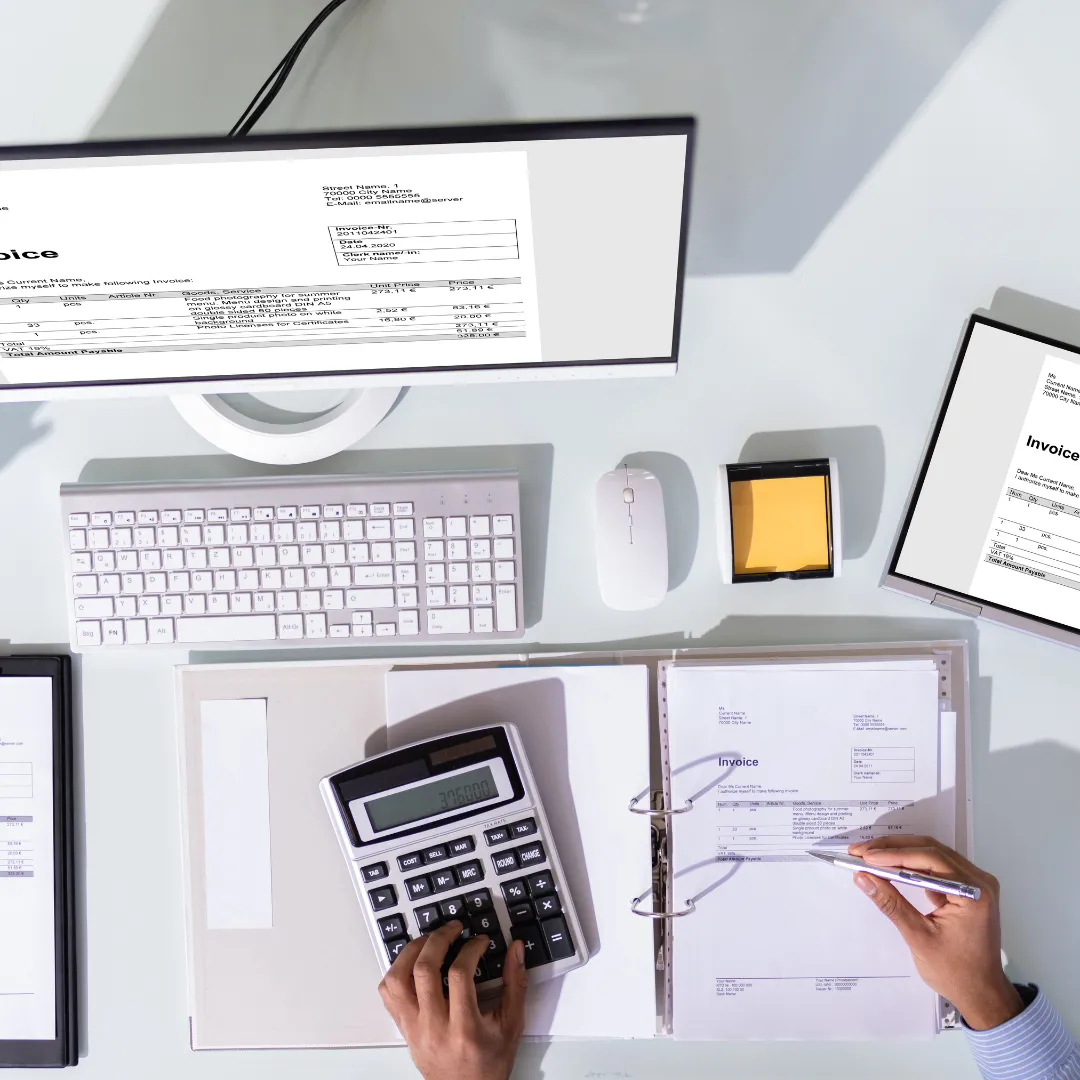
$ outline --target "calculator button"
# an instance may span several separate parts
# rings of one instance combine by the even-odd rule
[[[544,938],[538,924],[534,922],[512,926],[512,939],[523,941],[525,956],[525,967],[530,968],[545,964],[548,960],[544,944]]]
[[[465,913],[465,900],[461,897],[457,897],[440,902],[438,905],[439,912],[442,919],[447,921],[455,919],[462,920]]]
[[[549,918],[562,914],[561,903],[557,895],[550,895],[541,897],[533,901],[533,907],[536,913],[536,918],[541,919]]]
[[[415,852],[404,855],[398,856],[397,861],[400,870],[405,871],[413,870],[419,868],[423,863],[422,853],[418,852]]]
[[[523,868],[546,861],[546,857],[541,841],[535,841],[533,843],[517,849],[516,854],[519,866]]]
[[[442,893],[452,890],[457,887],[457,882],[452,868],[447,867],[430,875],[431,888],[434,893]]]
[[[484,958],[482,956],[474,970],[474,982],[479,983],[488,981],[490,977],[488,973]]]
[[[422,876],[405,880],[405,884],[409,898],[415,900],[429,896],[432,892],[432,885],[428,878]]]
[[[380,862],[368,865],[362,868],[362,874],[364,882],[371,882],[385,878],[388,874],[387,866],[385,862]]]
[[[493,846],[507,842],[510,838],[510,833],[508,827],[502,827],[485,831],[485,839],[488,846]]]
[[[468,836],[454,841],[447,845],[449,853],[451,857],[458,857],[473,852],[475,848],[475,842],[472,836]]]
[[[508,913],[511,923],[516,925],[533,922],[535,918],[532,905],[527,902],[524,902],[508,907]]]
[[[406,936],[406,928],[404,918],[401,914],[396,913],[379,919],[378,924],[381,937],[384,942],[388,942],[392,939],[398,937]]]
[[[488,973],[489,980],[496,980],[502,978],[504,964],[505,962],[505,953],[501,953],[496,955],[485,954],[484,960]]]
[[[421,934],[426,934],[436,929],[441,925],[441,921],[438,909],[436,905],[430,905],[414,909],[413,915],[417,923],[418,928]]]
[[[549,895],[555,891],[554,883],[551,874],[545,870],[532,875],[525,880],[528,888],[529,896],[533,898]]]
[[[515,851],[511,850],[492,856],[492,863],[497,874],[502,875],[518,869],[518,860]]]
[[[477,859],[469,862],[459,864],[454,868],[458,884],[465,886],[475,884],[484,879],[484,873],[482,865]]]
[[[464,899],[467,909],[471,914],[476,915],[482,913],[491,912],[493,908],[490,892],[486,889],[482,889],[466,895]]]
[[[493,912],[486,913],[472,916],[469,922],[474,934],[478,935],[483,934],[489,935],[500,932],[500,926],[498,920]]]
[[[546,946],[549,957],[553,961],[564,959],[574,955],[575,950],[567,929],[565,921],[561,916],[541,921],[540,927]]]
[[[504,899],[508,906],[520,901],[527,899],[528,894],[525,880],[514,880],[516,881],[507,882],[502,885],[502,891]]]
[[[377,911],[396,906],[397,902],[396,892],[392,885],[385,885],[368,891],[368,896],[373,910]]]
[[[529,818],[513,823],[510,827],[513,838],[518,839],[537,833],[536,821],[532,818]]]
[[[447,858],[447,849],[445,845],[438,845],[424,850],[422,854],[424,863],[429,864],[436,862],[443,861]]]
[[[400,937],[386,942],[385,945],[389,960],[393,963],[401,951],[407,946],[409,939],[405,937]]]

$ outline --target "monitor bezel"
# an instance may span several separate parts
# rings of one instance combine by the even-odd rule
[[[530,382],[545,379],[674,375],[678,365],[696,120],[689,115],[581,120],[252,134],[243,137],[201,136],[0,147],[0,162],[187,154],[376,147],[679,135],[686,137],[686,148],[670,355],[664,356],[558,361],[537,361],[511,365],[449,365],[439,368],[407,366],[372,369],[263,373],[256,375],[197,376],[11,384],[0,382],[0,402],[52,398],[129,396],[133,394],[262,392],[313,388],[340,389],[368,386],[513,381]]]

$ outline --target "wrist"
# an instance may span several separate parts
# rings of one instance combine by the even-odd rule
[[[968,1027],[977,1031],[983,1031],[998,1027],[1020,1014],[1025,1008],[1024,1002],[1016,988],[1005,977],[1002,972],[1001,980],[963,1003],[954,1002]]]

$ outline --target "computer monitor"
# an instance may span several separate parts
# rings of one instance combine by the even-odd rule
[[[0,149],[0,400],[157,393],[214,393],[292,388],[667,374],[676,371],[694,124],[688,117],[98,143]]]

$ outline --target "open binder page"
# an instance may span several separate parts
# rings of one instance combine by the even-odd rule
[[[649,776],[649,672],[646,666],[579,666],[572,667],[396,670],[386,676],[388,742],[391,748],[452,730],[511,721],[520,731],[592,956],[585,967],[529,990],[526,1035],[553,1037],[644,1037],[656,1034],[655,954],[651,921],[632,915],[629,900],[648,889],[651,873],[650,819],[626,812],[627,794],[647,788]]]
[[[692,798],[694,809],[673,819],[671,843],[676,907],[693,898],[697,911],[674,925],[673,1034],[684,1039],[747,1038],[863,1038],[934,1035],[938,1028],[938,999],[919,978],[901,937],[845,874],[806,856],[807,849],[844,850],[850,842],[895,833],[930,834],[954,843],[955,776],[941,776],[939,671],[932,657],[899,662],[865,661],[728,666],[672,665],[667,672],[672,804],[676,809]],[[927,911],[921,891],[905,890],[911,901]]]

